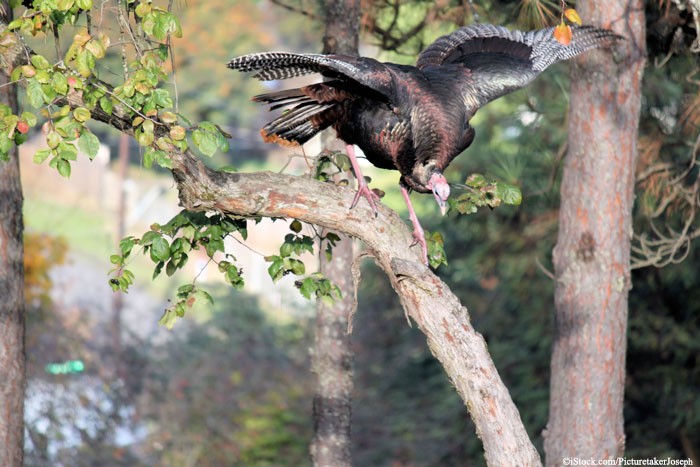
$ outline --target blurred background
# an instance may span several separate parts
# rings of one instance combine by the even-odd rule
[[[26,465],[142,466],[308,465],[308,444],[312,435],[310,357],[315,304],[300,297],[291,278],[272,284],[263,256],[274,253],[289,228],[283,221],[250,225],[252,242],[232,241],[230,247],[247,278],[244,292],[227,286],[205,256],[191,258],[187,268],[174,276],[151,281],[152,263],[139,255],[129,265],[138,278],[128,294],[114,295],[108,285],[109,258],[124,235],[141,236],[153,222],[165,223],[180,210],[170,173],[144,169],[139,146],[100,126],[93,127],[104,145],[95,161],[79,158],[68,181],[46,166],[33,164],[32,155],[43,143],[40,133],[22,149],[22,181],[25,191],[28,384],[26,407]],[[557,65],[528,88],[488,105],[475,117],[476,141],[448,170],[449,181],[460,182],[475,171],[518,185],[524,194],[521,207],[504,206],[470,215],[440,217],[430,196],[412,196],[425,228],[443,233],[449,263],[437,271],[468,307],[475,328],[485,336],[497,367],[540,451],[548,413],[549,369],[554,314],[551,252],[556,240],[560,168],[565,150],[568,78],[567,65]],[[355,390],[353,402],[353,459],[357,466],[484,466],[482,450],[464,406],[419,333],[407,323],[397,298],[381,272],[365,261],[352,340],[355,353]],[[232,134],[231,151],[206,162],[213,167],[235,166],[238,171],[278,170],[302,174],[308,169],[300,150],[263,144],[257,131],[271,116],[248,99],[266,89],[261,83],[227,69],[224,64],[235,55],[268,50],[319,52],[324,27],[318,2],[270,2],[262,0],[185,0],[175,2],[184,36],[173,41],[179,111],[193,121],[210,120]],[[684,259],[662,267],[636,267],[630,297],[625,426],[628,456],[700,460],[700,276],[700,252],[689,243]],[[700,124],[697,55],[686,51],[695,36],[689,12],[668,1],[647,1],[650,57],[646,75],[640,139],[640,173],[659,160],[680,167],[690,164]],[[536,26],[539,15],[530,5],[542,3],[556,10],[558,2],[437,2],[365,2],[361,54],[411,64],[417,52],[439,35],[476,20],[525,29]],[[170,331],[156,323],[179,287],[198,275],[197,283],[214,295],[214,306],[195,308]],[[650,230],[649,216],[666,186],[663,180],[644,178],[639,186],[635,228],[638,236]],[[408,217],[397,187],[398,174],[363,165],[374,186],[387,192],[383,202]],[[386,33],[395,3],[403,8],[396,32],[437,11],[420,31],[399,42]],[[681,207],[662,220],[670,224],[687,216]],[[306,145],[305,154],[316,155],[321,146]],[[312,270],[316,260],[309,255],[306,266]]]

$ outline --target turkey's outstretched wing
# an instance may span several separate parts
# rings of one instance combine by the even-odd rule
[[[384,96],[384,100],[390,100],[392,95],[392,77],[389,68],[385,65],[371,58],[340,55],[306,54],[300,54],[277,52],[266,52],[242,56],[232,59],[227,66],[233,69],[244,72],[257,72],[254,76],[263,81],[285,79],[315,73],[319,73],[324,76],[345,81],[353,81]]]
[[[484,24],[478,24],[465,27],[438,39],[421,53],[418,59],[417,66],[425,72],[432,67],[462,66],[466,69],[467,77],[463,91],[470,94],[470,100],[476,100],[480,106],[494,99],[524,86],[550,65],[556,62],[572,58],[589,49],[605,45],[622,38],[611,31],[590,26],[574,27],[570,45],[565,45],[556,40],[553,35],[554,27],[527,32],[510,31],[502,27]]]

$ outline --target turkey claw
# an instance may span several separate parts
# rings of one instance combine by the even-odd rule
[[[373,211],[375,217],[379,216],[378,215],[378,211],[376,203],[379,199],[379,196],[371,190],[369,188],[366,184],[362,184],[358,189],[351,204],[350,209],[354,209],[359,201],[360,197],[365,197]]]

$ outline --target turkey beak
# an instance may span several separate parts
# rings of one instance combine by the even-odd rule
[[[438,203],[440,210],[442,216],[444,216],[446,214],[448,207],[446,201],[447,200],[438,199]]]
[[[450,194],[450,188],[448,183],[446,179],[442,173],[436,172],[431,176],[430,181],[431,186],[432,190],[441,212],[444,217],[448,209],[447,200]]]

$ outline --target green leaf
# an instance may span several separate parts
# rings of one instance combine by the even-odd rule
[[[297,220],[293,220],[290,224],[290,230],[296,233],[297,233],[301,232],[302,228],[302,223]]]
[[[179,287],[178,286],[178,291],[177,293],[180,298],[185,298],[196,289],[194,284],[186,284]]]
[[[150,13],[152,8],[150,4],[146,3],[138,3],[140,4],[136,6],[135,13],[139,18],[143,18],[146,14]]]
[[[70,10],[73,6],[75,2],[75,0],[57,0],[56,5],[57,10],[66,11]]]
[[[474,188],[480,188],[486,185],[488,183],[487,182],[484,176],[480,174],[471,174],[467,179],[465,183],[467,185]]]
[[[51,81],[51,77],[50,73],[46,70],[38,70],[35,75],[34,78],[39,82],[43,84],[49,83]]]
[[[311,277],[307,277],[299,283],[298,287],[301,293],[306,299],[310,299],[315,296],[318,290],[318,286],[316,282]]]
[[[440,232],[426,232],[426,239],[428,250],[428,258],[431,267],[436,268],[442,264],[448,265],[444,247],[444,240]]]
[[[176,122],[177,122],[177,115],[174,113],[169,111],[165,111],[160,113],[160,119],[165,123],[172,124]]]
[[[21,78],[22,72],[22,67],[21,67],[17,66],[19,67],[14,68],[10,76],[10,80],[13,81],[17,81]]]
[[[171,108],[174,104],[169,92],[164,89],[154,89],[153,94],[154,100],[157,105],[162,108]]]
[[[167,169],[172,169],[173,167],[172,161],[169,155],[165,151],[157,150],[156,153],[156,161],[158,164],[160,166]]]
[[[47,135],[46,139],[48,147],[52,149],[55,149],[62,140],[63,142],[63,137],[58,134],[58,133],[54,131],[50,131]]]
[[[143,122],[142,127],[143,132],[152,133],[154,132],[154,124],[153,120],[148,119]]]
[[[12,146],[12,139],[0,136],[0,162],[7,162],[9,159],[9,152]]]
[[[170,250],[169,245],[166,239],[161,236],[156,236],[153,240],[150,251],[151,257],[154,261],[166,261],[170,256]]]
[[[169,278],[170,277],[176,272],[177,268],[177,265],[176,260],[172,259],[166,263],[166,274]]]
[[[71,173],[71,166],[69,161],[67,160],[62,158],[58,158],[57,165],[57,170],[61,176],[66,177],[64,178],[69,178]]]
[[[72,161],[77,160],[78,150],[74,144],[65,142],[66,141],[61,141],[59,144],[57,149],[59,157],[68,161]]]
[[[216,137],[213,133],[200,129],[196,129],[192,134],[192,140],[196,147],[204,154],[210,157],[214,155],[217,150],[217,142]]]
[[[144,32],[149,35],[153,35],[155,24],[155,16],[152,11],[149,11],[142,16],[141,26]]]
[[[181,30],[179,22],[175,16],[168,12],[160,10],[154,10],[144,20],[144,22],[152,17],[153,19],[153,23],[150,34],[151,34],[157,39],[162,41],[166,39],[169,33],[173,33],[177,37],[181,36]]]
[[[166,309],[164,313],[160,319],[159,318],[158,324],[164,326],[171,331],[178,319],[178,316],[174,308],[175,307],[171,307]]]
[[[151,147],[147,147],[145,151],[144,152],[143,159],[143,163],[145,168],[151,168],[156,159],[157,152],[158,151]]]
[[[142,246],[151,246],[153,242],[156,238],[160,237],[161,234],[155,231],[151,230],[150,230],[144,234],[139,242]]]
[[[67,77],[63,73],[59,72],[55,72],[52,76],[52,86],[54,90],[55,90],[57,94],[65,95],[68,91],[69,87]]]
[[[522,195],[521,191],[517,186],[508,184],[503,182],[498,182],[496,185],[496,196],[500,198],[505,204],[514,205],[520,205],[522,201]]]
[[[25,21],[25,18],[20,18],[12,21],[8,24],[7,29],[11,31],[13,30],[21,27]]]
[[[140,146],[145,146],[143,147],[149,146],[153,143],[154,139],[154,133],[145,131],[142,128],[135,133],[135,137]]]
[[[85,49],[92,53],[92,54],[96,59],[100,59],[104,57],[106,53],[106,50],[103,44],[98,40],[92,39],[85,44]]]
[[[3,123],[7,133],[5,136],[10,138],[14,135],[15,129],[19,121],[19,116],[12,114],[3,118],[2,123]]]
[[[79,139],[78,144],[79,149],[85,153],[92,160],[97,154],[99,150],[100,145],[99,140],[95,135],[86,128],[85,128],[81,134]]]
[[[22,121],[23,120],[31,127],[35,126],[37,123],[37,119],[36,115],[30,112],[22,112],[21,117]]]
[[[30,104],[31,105],[36,108],[40,107],[44,104],[43,93],[40,83],[36,79],[30,78],[32,79],[28,79],[26,90],[26,94]]]
[[[293,246],[291,243],[285,242],[280,247],[280,256],[285,257],[289,257],[293,252]]]
[[[113,111],[113,104],[111,98],[107,97],[108,96],[104,96],[100,98],[99,102],[100,106],[107,114],[111,115]]]
[[[119,244],[120,251],[121,253],[124,258],[128,257],[136,243],[134,238],[132,237],[126,237],[121,240]]]
[[[37,151],[34,155],[33,160],[35,163],[40,164],[44,162],[52,153],[51,149],[42,149]]]
[[[78,71],[82,76],[87,78],[91,75],[93,70],[95,66],[95,57],[89,50],[83,49],[78,52],[76,59],[76,64]]]
[[[86,10],[86,11],[92,9],[93,5],[93,1],[91,0],[75,0],[76,5],[81,9]]]
[[[284,274],[284,263],[282,258],[278,256],[274,256],[269,258],[272,262],[268,268],[268,272],[273,281],[275,282],[281,278]]]
[[[46,58],[40,55],[32,55],[30,60],[32,64],[36,69],[41,70],[45,70],[51,68],[50,64]]]
[[[214,301],[211,295],[207,292],[203,290],[199,289],[197,289],[195,293],[195,297],[198,299],[202,299],[209,303],[209,304],[213,304],[215,302]]]
[[[82,123],[85,122],[90,119],[91,115],[91,112],[85,107],[77,107],[73,112],[74,118],[78,121]]]

